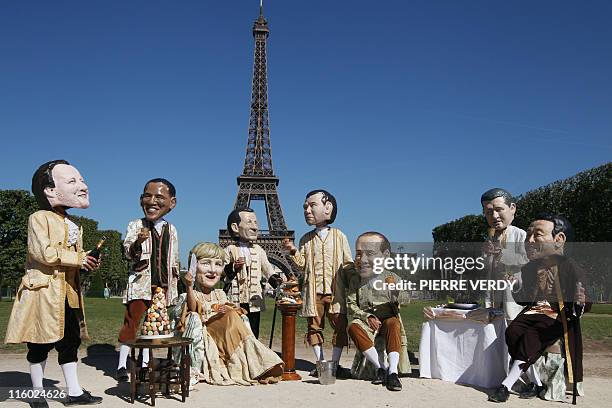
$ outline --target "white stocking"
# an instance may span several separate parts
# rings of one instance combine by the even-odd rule
[[[389,352],[388,355],[388,359],[389,367],[388,372],[389,370],[389,374],[398,373],[399,356],[399,352]]]
[[[519,366],[525,362],[521,360],[515,360],[506,379],[502,382],[502,385],[506,386],[507,389],[510,390],[514,384],[518,379],[520,376],[522,372],[521,368]]]
[[[46,363],[45,359],[42,363],[30,363],[30,372],[33,389],[41,388],[43,387],[44,371]]]
[[[119,356],[118,369],[123,368],[127,368],[127,360],[131,349],[129,346],[121,344],[119,352]]]
[[[324,354],[321,345],[313,345],[312,347],[317,361],[322,360],[324,360]]]
[[[146,348],[142,350],[142,367],[148,367],[150,351],[150,349]]]
[[[376,368],[377,369],[381,367],[379,363],[378,353],[374,346],[373,346],[362,352],[367,360],[368,361],[373,364]]]
[[[77,362],[69,362],[71,363],[66,363],[61,366],[64,376],[68,390],[68,395],[74,397],[82,395],[83,391],[79,383],[77,372]]]

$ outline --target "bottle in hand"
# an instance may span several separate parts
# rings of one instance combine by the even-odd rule
[[[102,236],[101,238],[94,249],[90,251],[90,252],[86,255],[94,258],[97,260],[99,260],[101,253],[102,247],[103,247],[106,240],[106,236]],[[85,268],[81,268],[81,272],[88,272]]]

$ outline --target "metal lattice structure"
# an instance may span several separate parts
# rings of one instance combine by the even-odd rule
[[[267,253],[269,261],[285,272],[292,272],[292,264],[282,251],[282,242],[284,238],[294,239],[294,232],[287,229],[277,190],[279,180],[274,174],[272,163],[272,154],[270,140],[267,74],[267,62],[266,43],[270,32],[268,24],[263,15],[262,7],[260,7],[260,15],[255,21],[253,27],[253,34],[255,41],[254,61],[248,137],[243,172],[237,179],[239,188],[234,208],[243,207],[250,207],[251,200],[260,200],[265,202],[268,230],[261,230],[257,242]],[[233,242],[232,238],[228,231],[224,229],[219,231],[219,244],[224,247]]]

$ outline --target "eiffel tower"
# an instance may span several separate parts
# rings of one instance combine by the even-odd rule
[[[271,263],[287,273],[292,271],[292,264],[282,251],[282,242],[284,238],[294,239],[294,232],[287,229],[278,195],[279,178],[274,175],[271,152],[269,121],[269,113],[267,87],[267,69],[266,42],[270,32],[266,20],[263,15],[263,8],[260,2],[260,13],[253,26],[253,33],[255,44],[251,102],[248,138],[243,172],[237,179],[239,188],[234,208],[243,207],[250,207],[251,200],[260,200],[265,202],[267,222],[269,230],[260,230],[257,242],[266,252]],[[220,246],[225,247],[234,241],[227,230],[223,229],[218,231]]]

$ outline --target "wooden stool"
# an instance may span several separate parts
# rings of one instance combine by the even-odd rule
[[[138,393],[138,386],[141,384],[146,384],[151,401],[152,406],[155,406],[156,386],[159,386],[160,392],[165,385],[165,395],[170,396],[170,386],[174,384],[180,385],[182,402],[184,402],[189,395],[190,371],[190,357],[189,350],[192,340],[188,338],[172,337],[173,338],[153,339],[137,339],[134,341],[125,343],[131,348],[130,366],[131,388],[131,395],[130,402],[133,404]],[[167,359],[164,364],[158,364],[154,358],[151,351],[148,367],[141,367],[142,363],[142,349],[167,349]],[[172,347],[180,347],[180,351],[181,360],[180,365],[173,361],[172,352]],[[137,350],[140,350],[138,360],[136,357]],[[172,374],[178,372],[178,377],[175,378]]]

